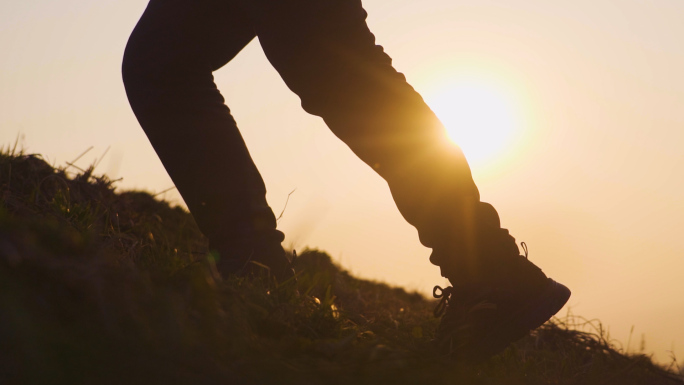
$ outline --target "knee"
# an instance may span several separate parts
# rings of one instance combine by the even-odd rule
[[[202,55],[179,43],[173,42],[161,41],[162,45],[156,40],[147,41],[137,37],[134,34],[129,41],[125,50],[122,65],[122,74],[123,82],[127,90],[148,89],[163,89],[167,92],[174,93],[188,92],[194,88],[213,83],[213,75],[210,67]]]
[[[125,88],[128,93],[137,89],[137,86],[141,85],[150,80],[152,75],[152,71],[148,70],[149,64],[144,58],[144,52],[135,41],[135,35],[133,35],[126,46],[121,67],[122,80]]]
[[[166,52],[172,51],[167,47],[155,46],[154,40],[140,33],[134,31],[129,40],[125,49],[121,66],[121,73],[124,87],[130,103],[135,110],[162,102],[165,98],[172,94],[177,94],[174,80],[173,67],[177,66]]]
[[[178,65],[178,44],[149,26],[150,22],[142,19],[133,31],[125,47],[121,69],[123,82],[127,91],[134,91],[144,88],[151,89],[158,88],[169,81],[172,72],[179,72],[175,69]]]
[[[160,54],[159,47],[155,48],[147,39],[134,31],[129,40],[125,49],[121,66],[121,72],[124,88],[129,102],[135,114],[139,117],[148,115],[163,105],[171,93],[169,77],[164,74],[164,61]]]
[[[131,35],[125,48],[121,68],[124,85],[128,88],[147,83],[153,82],[163,76],[173,64],[172,59],[167,56],[172,56],[173,48],[170,44],[160,44],[159,38],[137,26]]]

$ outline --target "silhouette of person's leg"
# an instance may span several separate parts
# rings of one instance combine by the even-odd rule
[[[270,239],[282,253],[282,234],[275,230],[275,217],[265,201],[265,188],[224,101],[213,82],[211,73],[237,54],[257,34],[266,55],[287,84],[301,98],[304,110],[322,117],[331,130],[387,181],[400,212],[418,231],[422,243],[434,250],[430,260],[442,268],[442,274],[465,290],[458,296],[463,305],[452,306],[445,292],[446,310],[436,336],[449,355],[464,332],[472,343],[460,353],[487,357],[546,321],[563,306],[570,294],[568,289],[550,279],[519,253],[514,240],[500,224],[494,207],[481,201],[463,153],[447,139],[443,126],[402,74],[398,73],[365,24],[366,14],[358,0],[152,0],[128,44],[124,65],[126,89],[136,115],[205,235],[235,243]],[[478,317],[464,321],[462,309],[472,309]],[[480,300],[496,306],[478,306]]]
[[[131,106],[143,129],[193,215],[202,232],[214,243],[240,243],[269,240],[279,245],[283,237],[276,229],[275,218],[265,199],[265,185],[250,156],[233,118],[213,80],[212,72],[227,63],[254,38],[255,33],[244,12],[229,1],[203,0],[151,0],[130,38],[125,53],[123,67],[124,82]]]
[[[359,0],[244,0],[253,16],[259,40],[268,58],[290,88],[298,94],[306,111],[322,117],[333,132],[387,181],[400,213],[417,228],[422,244],[433,248],[431,259],[456,288],[442,290],[442,319],[435,333],[437,343],[443,353],[470,360],[486,359],[546,321],[564,305],[571,293],[566,287],[550,279],[524,256],[520,255],[514,239],[500,225],[498,215],[491,205],[481,202],[468,165],[461,151],[448,140],[444,128],[422,99],[392,67],[391,60],[376,43],[365,22],[366,14]]]
[[[287,84],[301,99],[303,108],[308,112],[322,117],[331,130],[361,158],[387,181],[399,210],[406,220],[417,228],[422,244],[438,249],[441,243],[450,242],[450,249],[464,256],[470,240],[468,232],[475,220],[473,213],[479,203],[479,194],[461,150],[447,139],[445,129],[421,97],[392,66],[391,58],[385,54],[366,25],[366,14],[359,0],[303,0],[283,1],[255,0],[246,5],[253,18],[259,40],[267,57]],[[432,262],[443,267],[456,261],[453,254],[445,258],[433,253]]]

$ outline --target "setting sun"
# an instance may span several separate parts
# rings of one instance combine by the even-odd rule
[[[518,114],[511,100],[502,92],[491,86],[474,82],[460,82],[451,84],[432,93],[426,98],[428,103],[435,112],[447,129],[449,137],[462,148],[470,164],[476,167],[490,164],[499,159],[511,149],[513,142],[519,134]]]

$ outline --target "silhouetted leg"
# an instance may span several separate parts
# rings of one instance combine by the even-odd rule
[[[339,137],[365,162],[386,179],[402,215],[417,228],[422,243],[434,249],[430,260],[441,267],[443,273],[457,288],[443,290],[444,315],[436,332],[436,341],[442,353],[460,358],[482,360],[497,353],[549,319],[567,302],[570,292],[566,287],[552,280],[518,251],[515,241],[500,225],[498,215],[491,205],[481,202],[467,163],[460,150],[449,142],[443,127],[421,98],[392,67],[390,59],[375,42],[365,23],[365,15],[360,0],[246,0],[254,17],[258,36],[267,56],[291,89],[299,95],[306,111],[322,117],[334,133]]]
[[[133,110],[155,150],[188,206],[201,230],[212,242],[241,242],[257,236],[273,238],[279,246],[283,234],[275,230],[275,218],[265,199],[265,185],[250,156],[233,118],[213,80],[212,72],[231,60],[256,35],[243,11],[222,0],[152,0],[132,34],[126,49],[123,66],[124,83]]]
[[[375,41],[365,22],[366,14],[359,0],[301,0],[281,1],[258,0],[249,2],[260,42],[268,58],[287,84],[301,99],[303,108],[308,112],[322,117],[331,130],[361,158],[387,181],[399,210],[406,220],[417,228],[422,244],[436,249],[451,250],[444,256],[434,252],[431,261],[445,268],[446,263],[468,263],[462,259],[458,262],[456,256],[472,255],[474,223],[480,219],[473,213],[479,210],[479,192],[473,181],[469,167],[460,149],[448,140],[445,129],[421,97],[392,66],[391,59]]]

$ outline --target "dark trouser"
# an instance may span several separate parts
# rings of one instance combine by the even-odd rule
[[[432,262],[442,266],[462,253],[458,248],[466,248],[472,235],[473,214],[479,201],[479,195],[463,153],[447,139],[444,128],[420,96],[391,65],[391,59],[375,41],[365,22],[366,14],[359,0],[151,0],[130,39],[124,57],[123,72],[126,89],[133,111],[204,234],[210,239],[226,239],[242,242],[265,236],[282,241],[272,212],[265,199],[265,185],[250,156],[233,118],[213,80],[212,72],[228,62],[257,35],[267,57],[290,89],[298,95],[306,112],[322,117],[331,130],[365,162],[387,181],[398,208],[406,220],[417,228],[421,241],[425,246],[454,251],[456,255],[432,254]]]

